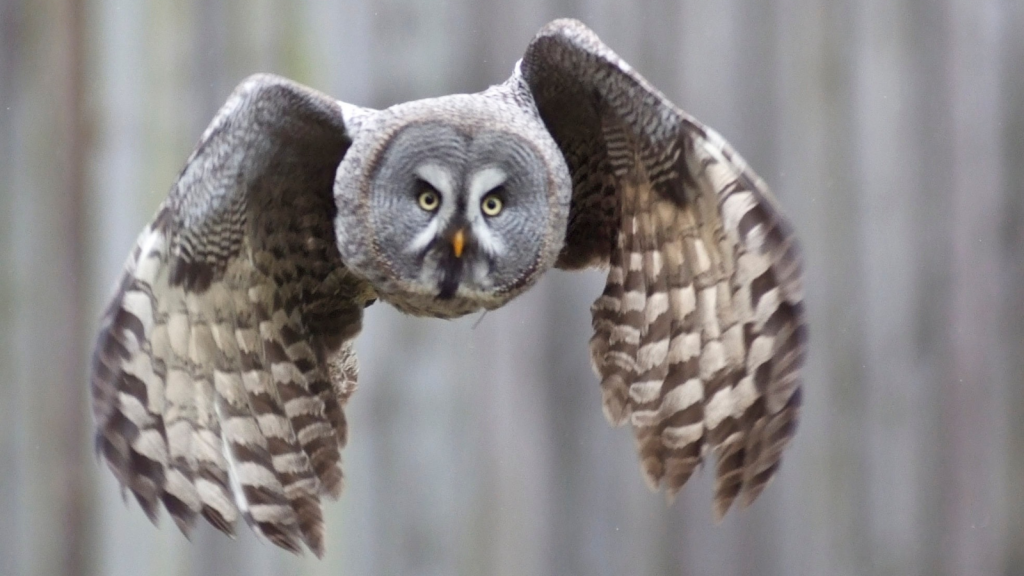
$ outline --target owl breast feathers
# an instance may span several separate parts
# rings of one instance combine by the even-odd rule
[[[357,366],[352,347],[365,307],[379,298],[410,314],[448,318],[500,306],[527,289],[548,269],[607,268],[607,285],[592,307],[594,334],[589,344],[607,418],[615,425],[629,424],[635,434],[644,477],[674,496],[708,454],[716,455],[714,510],[723,516],[737,497],[743,505],[756,499],[775,472],[796,425],[806,338],[798,247],[790,227],[764,183],[720,136],[677,108],[577,21],[557,20],[539,31],[508,81],[478,94],[427,99],[377,111],[346,104],[282,78],[262,74],[243,81],[215,117],[153,221],[141,233],[102,321],[91,376],[98,449],[119,481],[154,520],[162,505],[186,535],[200,515],[228,534],[239,518],[280,547],[299,553],[303,544],[319,556],[325,547],[321,497],[337,498],[343,486],[339,455],[348,435],[343,408],[356,386]]]

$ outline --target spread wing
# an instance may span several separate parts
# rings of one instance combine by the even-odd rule
[[[273,75],[254,76],[239,86],[210,125],[166,201],[139,238],[104,316],[94,354],[91,383],[97,429],[96,446],[123,487],[129,489],[154,522],[161,502],[186,536],[199,515],[230,535],[239,516],[274,543],[297,553],[302,541],[319,556],[324,549],[320,496],[338,497],[342,482],[339,451],[347,439],[343,406],[356,385],[356,363],[349,342],[360,329],[363,307],[373,295],[368,285],[346,272],[335,244],[333,187],[336,169],[350,143],[339,102]]]
[[[596,265],[610,267],[606,288],[593,306],[592,360],[601,382],[605,415],[613,424],[631,423],[637,440],[643,471],[653,487],[663,486],[674,496],[710,450],[717,458],[715,509],[720,518],[739,495],[744,505],[754,500],[778,468],[781,453],[794,433],[801,396],[799,375],[805,354],[806,329],[802,299],[800,257],[793,233],[763,181],[719,135],[677,108],[579,22],[561,19],[544,27],[528,48],[519,68],[542,118],[563,153],[572,176],[573,192],[566,241],[557,266],[570,269]]]

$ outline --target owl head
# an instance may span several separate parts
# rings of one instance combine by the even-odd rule
[[[362,158],[358,166],[341,166],[338,171],[358,170],[360,178],[340,177],[337,191],[339,248],[348,267],[374,281],[380,297],[408,313],[445,317],[457,317],[484,308],[497,308],[524,290],[554,263],[564,237],[570,192],[568,170],[552,139],[541,123],[510,106],[500,107],[485,94],[460,95],[404,104],[379,113],[377,130],[361,131],[387,135],[369,142],[365,153],[360,153],[358,141],[345,159]]]

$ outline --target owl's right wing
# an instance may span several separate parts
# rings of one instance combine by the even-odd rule
[[[568,270],[598,265],[610,268],[605,291],[592,308],[595,333],[591,341],[592,360],[600,377],[605,413],[614,424],[631,423],[636,436],[643,470],[652,487],[664,485],[670,495],[679,490],[708,453],[717,456],[715,511],[721,517],[739,495],[743,504],[754,500],[777,470],[783,449],[792,437],[801,400],[800,377],[806,338],[800,257],[795,237],[767,187],[725,140],[671,103],[582,24],[572,20],[557,20],[544,27],[528,47],[519,69],[541,117],[565,158],[574,183],[566,239],[557,265]]]
[[[157,215],[141,234],[103,318],[94,354],[91,377],[97,448],[123,487],[129,489],[154,522],[161,502],[186,536],[200,514],[224,533],[232,534],[238,516],[278,546],[298,552],[302,541],[318,556],[323,552],[322,496],[337,497],[341,489],[340,449],[346,442],[345,402],[355,388],[357,368],[350,341],[360,330],[363,307],[374,297],[371,287],[345,270],[335,243],[333,189],[336,169],[351,143],[342,104],[308,88],[274,76],[258,75],[241,84],[213,120]]]

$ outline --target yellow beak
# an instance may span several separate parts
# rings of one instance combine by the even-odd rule
[[[464,230],[460,229],[453,235],[451,240],[454,254],[456,258],[460,258],[464,248],[465,240]]]

